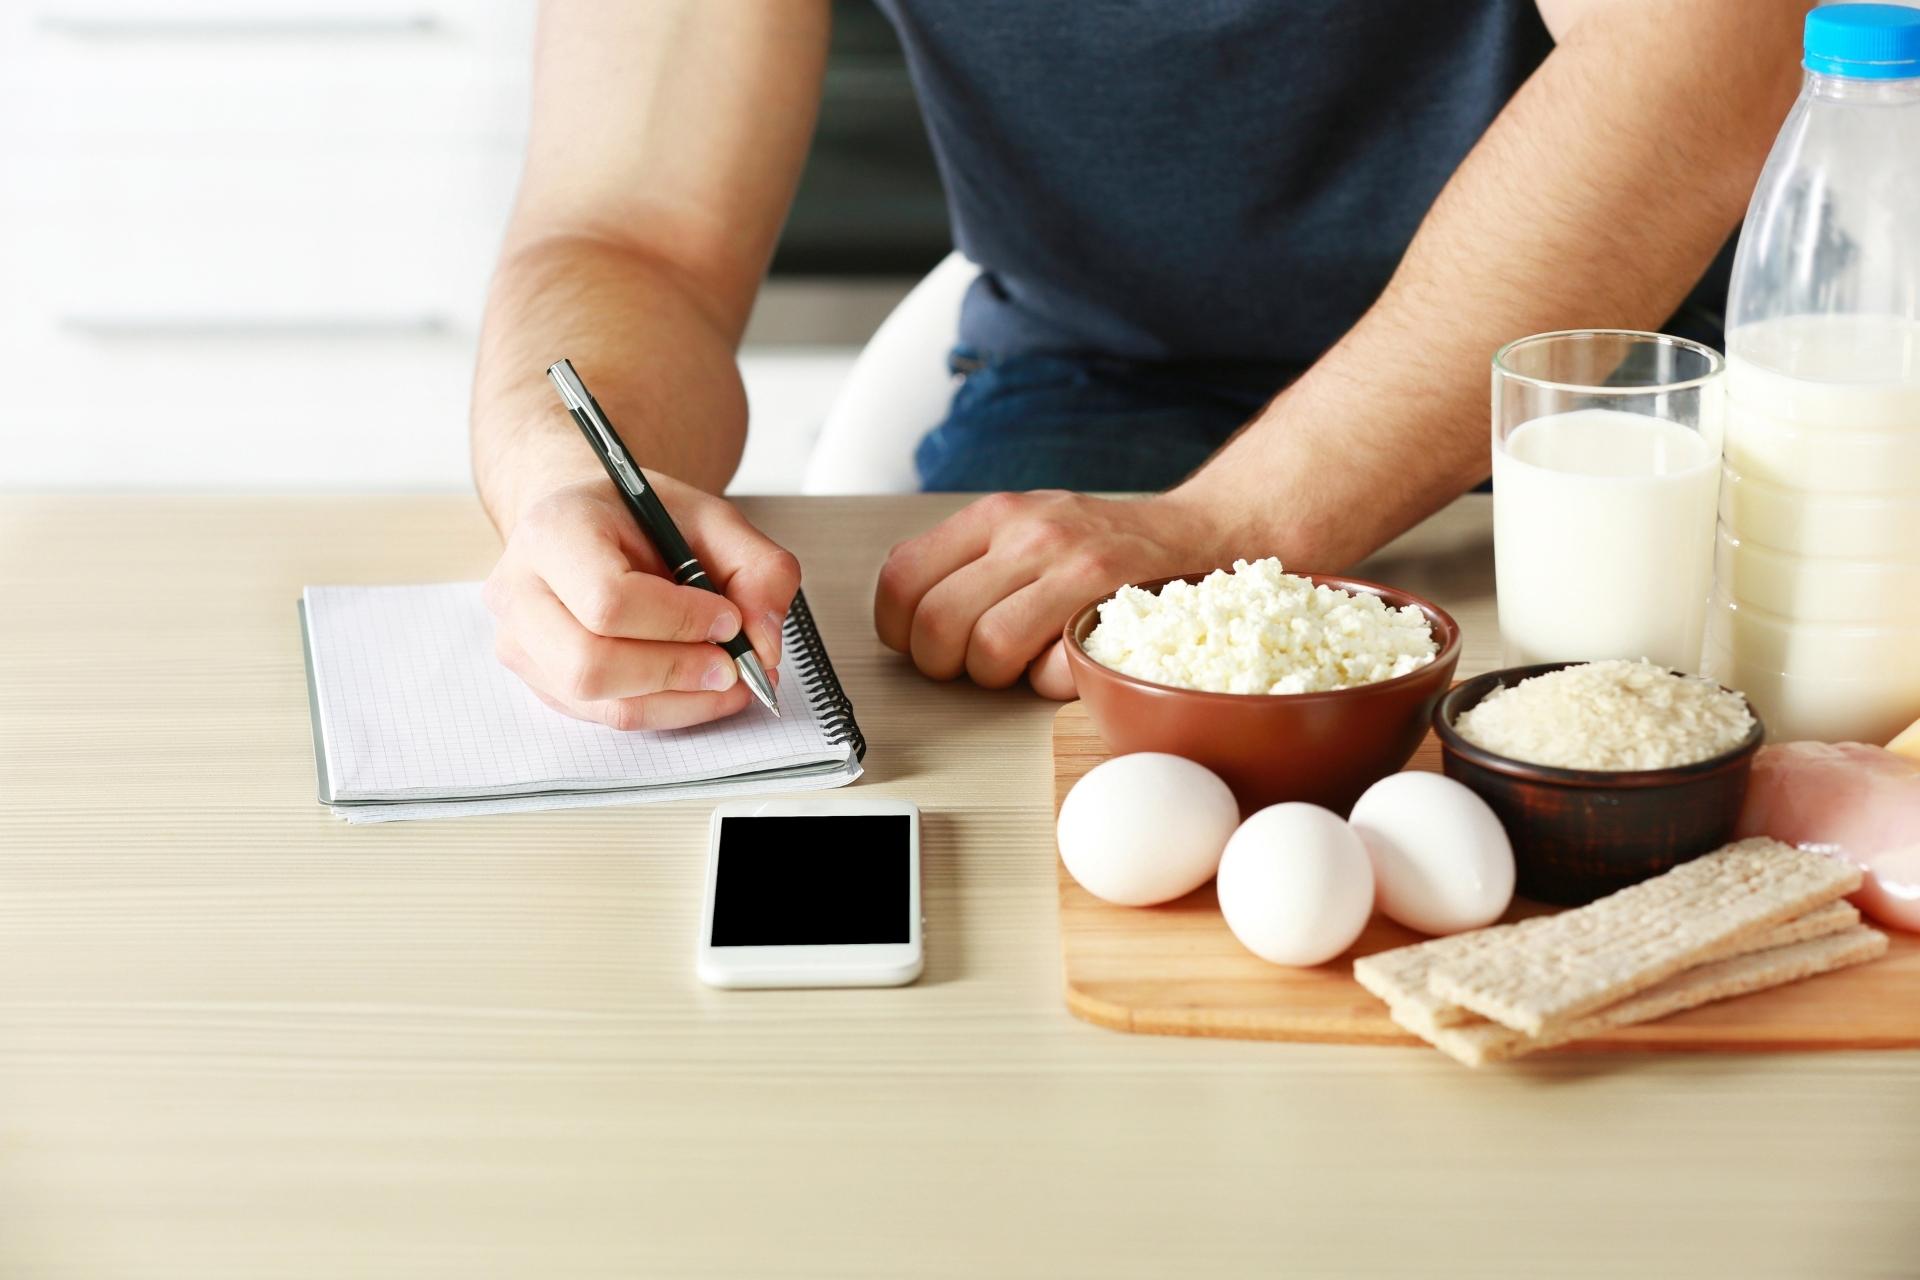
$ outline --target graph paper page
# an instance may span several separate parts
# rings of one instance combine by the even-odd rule
[[[450,799],[677,784],[848,761],[849,747],[834,743],[797,679],[783,680],[780,718],[758,705],[720,721],[684,730],[626,733],[571,719],[545,706],[493,657],[493,620],[481,602],[479,583],[415,586],[310,587],[305,594],[314,683],[327,771],[335,800]],[[792,619],[784,652],[794,652]]]

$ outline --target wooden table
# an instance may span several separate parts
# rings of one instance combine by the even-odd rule
[[[937,498],[750,501],[751,514],[801,553],[816,610],[872,745],[866,787],[913,798],[926,810],[927,976],[897,991],[720,994],[697,985],[691,966],[705,807],[682,804],[350,828],[316,805],[293,600],[303,583],[422,581],[481,576],[496,544],[471,501],[449,498],[118,499],[50,497],[0,500],[0,1277],[1139,1276],[1311,1273],[1828,1276],[1913,1274],[1920,1265],[1920,1054],[1560,1057],[1473,1074],[1428,1051],[1158,1039],[1077,1023],[1060,1003],[1046,749],[1052,706],[1027,694],[928,684],[875,641],[866,610],[883,549],[956,505]],[[1466,674],[1494,660],[1488,508],[1470,498],[1389,550],[1369,573],[1439,598],[1467,627]]]

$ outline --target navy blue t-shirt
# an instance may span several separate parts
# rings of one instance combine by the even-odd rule
[[[1504,104],[1553,47],[1532,0],[877,0],[899,30],[945,184],[958,248],[985,270],[962,309],[961,342],[989,353],[1072,352],[1150,361],[1241,363],[1297,371],[1319,357],[1377,298],[1434,198]]]

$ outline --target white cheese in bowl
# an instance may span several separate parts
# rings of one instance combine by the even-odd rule
[[[1755,722],[1744,699],[1703,678],[1678,675],[1647,661],[1607,660],[1566,667],[1495,690],[1456,719],[1453,727],[1464,739],[1494,753],[1528,763],[1581,770],[1630,771],[1665,769],[1708,759],[1738,746],[1752,730]]]
[[[1425,614],[1415,606],[1392,608],[1372,594],[1346,592],[1285,573],[1278,558],[1234,562],[1232,572],[1215,571],[1197,583],[1171,582],[1156,594],[1128,585],[1098,606],[1099,621],[1084,641],[1085,652],[1100,664],[1134,677],[1176,687],[1237,694],[1292,694],[1343,689],[1402,676],[1433,661],[1439,649]]]

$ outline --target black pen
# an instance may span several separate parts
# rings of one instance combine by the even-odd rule
[[[563,359],[548,367],[547,373],[587,441],[607,471],[644,536],[661,556],[676,583],[703,588],[721,595],[720,589],[713,583],[635,463],[621,439],[568,360]],[[721,646],[736,662],[741,678],[764,705],[777,716],[779,712],[772,683],[753,650],[743,629]]]

